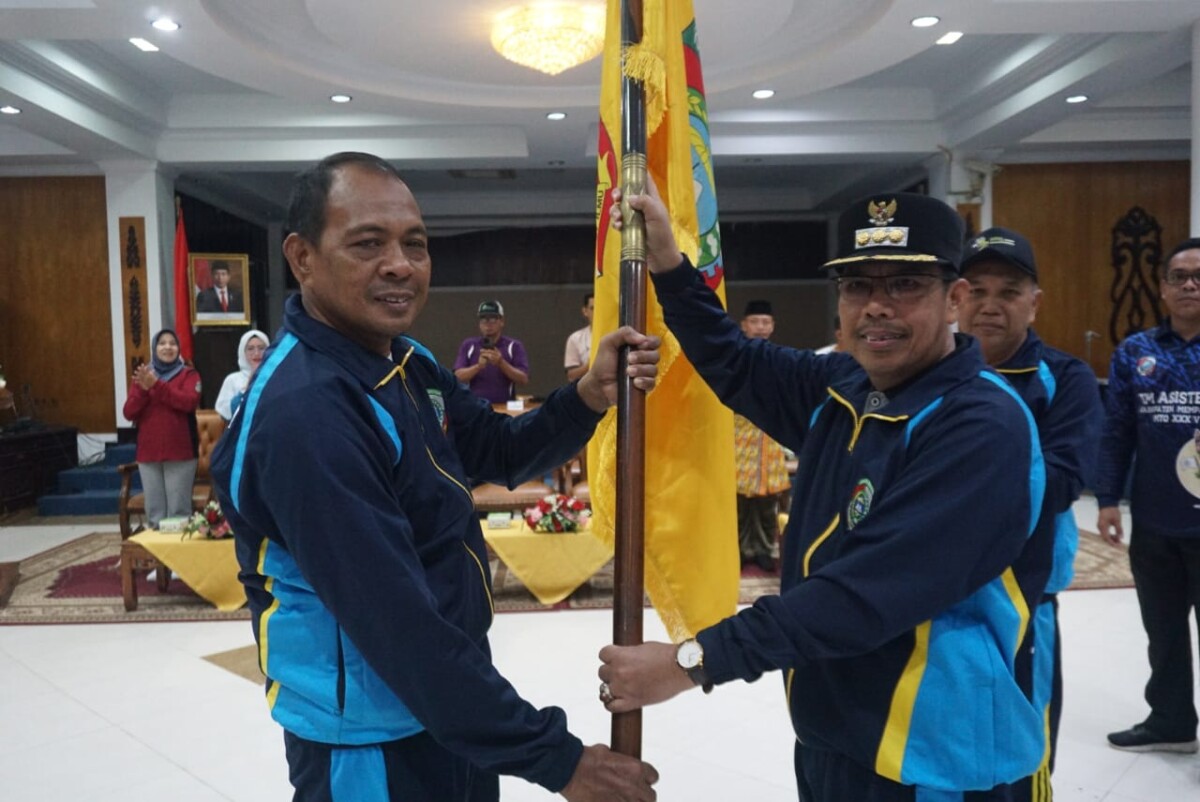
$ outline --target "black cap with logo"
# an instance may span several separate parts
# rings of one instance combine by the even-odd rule
[[[965,254],[962,264],[962,272],[966,272],[968,267],[987,261],[999,261],[1012,265],[1030,276],[1036,281],[1038,276],[1033,250],[1028,240],[1017,232],[1001,227],[992,227],[972,238],[966,243]]]
[[[478,308],[478,317],[504,317],[503,305],[497,300],[483,301]]]
[[[957,272],[962,253],[964,226],[961,216],[944,202],[926,195],[896,192],[872,195],[854,202],[838,217],[837,256],[823,265],[828,269],[841,270],[858,263],[877,262],[899,262],[941,266]]]

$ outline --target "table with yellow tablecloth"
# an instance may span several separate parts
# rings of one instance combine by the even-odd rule
[[[246,603],[244,588],[238,578],[239,567],[235,555],[233,538],[209,539],[199,535],[184,539],[180,533],[162,533],[152,530],[146,530],[131,537],[127,542],[136,544],[177,574],[180,580],[202,597],[222,611],[236,610]]]
[[[588,530],[572,533],[541,533],[530,530],[524,521],[515,521],[507,528],[495,529],[484,526],[485,539],[497,556],[522,582],[541,603],[551,605],[563,600],[607,563],[613,556],[612,549],[600,541]]]

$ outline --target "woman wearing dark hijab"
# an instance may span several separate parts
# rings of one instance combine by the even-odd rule
[[[149,528],[157,529],[163,517],[188,517],[192,511],[192,492],[197,462],[197,433],[195,411],[200,402],[201,382],[199,374],[181,359],[176,333],[168,328],[155,335],[151,365],[142,364],[135,369],[129,393],[122,414],[137,425],[137,460],[142,483]]]

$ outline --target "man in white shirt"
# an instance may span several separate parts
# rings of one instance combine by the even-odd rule
[[[581,313],[587,322],[586,326],[572,333],[568,338],[565,349],[564,364],[567,380],[572,381],[581,377],[587,372],[590,360],[592,325],[594,306],[594,293],[588,292],[583,298]]]

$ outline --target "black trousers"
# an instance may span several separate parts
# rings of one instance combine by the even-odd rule
[[[1052,802],[1048,768],[1044,768],[1033,776],[985,791],[951,792],[935,791],[897,783],[881,776],[838,753],[805,747],[797,743],[794,756],[800,802]]]
[[[1134,524],[1129,553],[1143,624],[1149,640],[1148,654],[1151,674],[1145,690],[1145,698],[1152,711],[1144,724],[1158,736],[1172,740],[1190,740],[1196,737],[1197,714],[1194,702],[1195,683],[1192,666],[1191,616],[1195,614],[1200,622],[1200,538],[1168,537],[1139,528]]]
[[[497,802],[499,798],[499,781],[496,775],[482,771],[444,749],[425,732],[397,741],[354,747],[334,746],[305,740],[285,731],[284,736],[291,783],[296,788],[292,802]]]
[[[737,499],[737,511],[740,555],[746,561],[762,556],[772,556],[779,536],[779,527],[778,518],[780,494],[751,497],[738,494]]]

